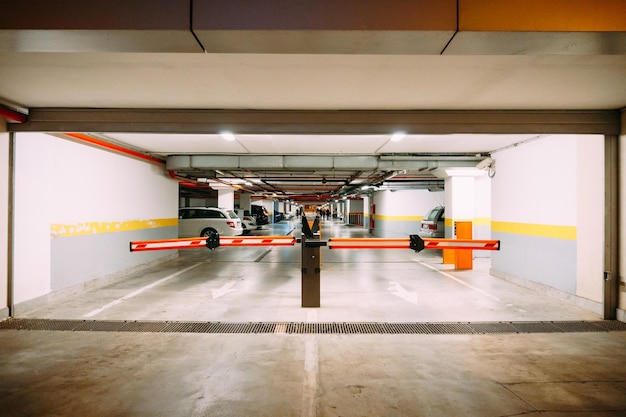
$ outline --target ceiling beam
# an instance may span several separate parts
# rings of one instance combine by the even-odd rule
[[[235,110],[124,109],[42,108],[34,108],[29,111],[28,120],[24,123],[8,123],[8,130],[15,132],[71,132],[216,134],[225,130],[241,134],[387,134],[401,130],[409,134],[450,134],[459,133],[474,134],[593,134],[616,135],[620,133],[620,114],[619,110],[593,111],[570,110],[554,111],[490,110]]]

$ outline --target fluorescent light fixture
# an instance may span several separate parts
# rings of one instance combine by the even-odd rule
[[[406,133],[404,132],[394,132],[391,137],[390,139],[392,142],[396,142],[402,140],[406,135]]]
[[[233,141],[235,140],[235,136],[232,132],[225,131],[220,133],[220,134],[225,140],[229,141]]]

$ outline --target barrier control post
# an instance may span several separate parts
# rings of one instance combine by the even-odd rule
[[[320,307],[320,291],[321,259],[320,248],[324,242],[320,242],[319,223],[319,217],[316,217],[311,229],[305,216],[302,216],[302,230],[301,245],[302,249],[301,268],[301,305],[303,308],[308,307]]]

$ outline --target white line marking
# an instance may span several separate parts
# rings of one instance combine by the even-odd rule
[[[317,341],[314,335],[307,335],[305,341],[304,376],[301,409],[301,417],[317,417],[318,368],[318,346]],[[314,323],[318,322],[317,310],[312,309],[307,311],[307,322]]]
[[[318,363],[319,359],[317,342],[314,335],[308,335],[305,342],[304,365],[304,378],[301,409],[301,417],[317,417],[317,400],[318,372],[319,368]]]
[[[92,317],[98,314],[107,309],[119,304],[140,294],[147,290],[155,287],[186,272],[201,265],[203,263],[196,263],[196,264],[165,277],[152,283],[138,289],[118,299],[106,304],[100,308],[94,310],[82,316],[86,318]]]
[[[437,272],[457,282],[486,296],[496,301],[500,301],[499,298],[488,293],[463,281],[449,274],[434,267],[429,265],[423,261],[415,260],[417,262],[428,268]]]

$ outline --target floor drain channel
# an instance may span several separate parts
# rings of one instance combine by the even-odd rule
[[[195,322],[173,321],[121,321],[99,320],[14,319],[0,321],[0,330],[66,331],[117,332],[169,333],[201,333],[246,334],[278,333],[283,334],[495,334],[518,333],[568,333],[626,331],[626,323],[614,320],[594,321],[549,321],[527,322],[483,322],[377,323],[373,322],[361,323],[340,322],[324,323],[276,322]]]

